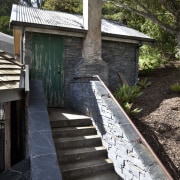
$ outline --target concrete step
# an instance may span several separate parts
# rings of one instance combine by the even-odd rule
[[[106,149],[102,145],[101,137],[97,134],[96,129],[92,126],[92,122],[90,118],[86,116],[72,112],[69,110],[60,109],[60,112],[53,108],[49,109],[50,121],[52,128],[52,132],[54,139],[57,154],[59,163],[63,178],[63,180],[120,180],[120,177],[116,175],[114,170],[113,163],[107,157],[107,153]]]
[[[84,177],[89,177],[87,176],[95,174],[97,173],[101,173],[107,171],[112,171],[114,170],[113,163],[108,159],[104,159],[102,158],[100,159],[76,162],[65,164],[60,164],[62,175],[63,173],[63,179],[66,180],[70,180],[79,178]]]
[[[94,126],[84,126],[80,127],[70,127],[58,128],[54,128],[52,129],[52,133],[54,138],[59,137],[71,137],[80,136],[91,135],[96,134],[96,130]]]
[[[58,151],[58,149],[61,149],[77,148],[79,147],[86,147],[101,146],[102,144],[101,139],[99,135],[89,135],[87,136],[70,137],[56,138],[54,138],[55,145]]]
[[[102,146],[97,146],[99,147],[84,147],[72,149],[62,150],[57,151],[57,154],[59,162],[62,163],[77,161],[77,162],[79,161],[86,160],[102,157],[106,158],[107,157],[107,153],[106,148]]]
[[[52,128],[65,127],[70,127],[83,126],[87,126],[92,125],[92,122],[90,118],[85,118],[87,119],[67,119],[57,120],[53,120],[53,119],[50,121],[51,125]]]
[[[114,171],[106,171],[104,172],[97,173],[90,175],[79,178],[76,178],[76,180],[124,180],[118,176]]]

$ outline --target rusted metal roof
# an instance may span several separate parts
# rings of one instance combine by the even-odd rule
[[[83,17],[79,15],[69,14],[70,13],[52,11],[39,9],[30,7],[27,7],[19,5],[13,5],[12,8],[10,23],[13,25],[31,27],[47,28],[52,29],[60,29],[68,31],[78,31],[82,32],[87,31],[83,26]],[[122,37],[132,39],[138,39],[146,41],[154,41],[153,39],[146,35],[136,30],[123,25],[116,22],[109,21],[104,19],[102,19],[102,24],[101,26],[102,34],[103,32],[106,36],[110,35],[109,36],[115,35],[118,39],[118,36],[122,38]]]
[[[6,56],[10,58],[12,56],[10,56],[6,54],[2,51],[0,51],[0,90],[11,89],[21,88],[20,87],[20,83],[21,69],[23,69],[19,66],[11,62],[11,59],[9,62],[9,60],[4,58],[5,56],[6,58]],[[4,55],[2,55],[3,53]]]

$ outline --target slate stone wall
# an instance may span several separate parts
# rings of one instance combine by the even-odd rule
[[[83,60],[82,58],[82,54],[83,40],[82,38],[72,37],[64,37],[64,84],[65,92],[64,96],[65,102],[65,106],[69,106],[70,100],[70,95],[69,97],[70,91],[70,83],[76,75],[75,68],[77,64]]]
[[[0,179],[3,180],[28,180],[32,179],[30,177],[30,166],[29,159],[23,159],[23,160],[14,165],[9,169],[5,171],[1,174],[0,175]]]
[[[78,79],[71,83],[71,96],[72,108],[80,111],[84,114],[90,116],[97,131],[101,135],[103,144],[107,149],[109,158],[113,161],[115,170],[123,179],[134,180],[161,180],[159,179],[167,180],[169,179],[166,175],[157,161],[143,142],[141,138],[137,132],[133,127],[129,119],[122,109],[114,99],[110,92],[105,87],[100,81],[86,78],[87,79]]]
[[[30,164],[30,175],[32,180],[40,180],[47,179],[58,180],[62,180],[62,176],[60,170],[56,153],[54,142],[52,135],[50,123],[46,105],[46,101],[44,95],[42,83],[42,81],[38,80],[31,80],[30,83],[30,90],[29,105],[27,110],[28,128],[28,144]]]
[[[122,83],[119,76],[119,72],[123,74],[129,84],[131,85],[135,84],[137,80],[138,70],[138,56],[139,48],[137,44],[132,44],[119,42],[107,41],[102,41],[102,58],[107,66],[106,70],[108,75],[108,82],[106,83],[112,92],[115,91],[118,86]],[[83,38],[77,37],[63,36],[64,40],[64,84],[65,92],[64,96],[65,106],[69,106],[70,101],[69,96],[69,85],[73,78],[77,76],[77,66],[83,62],[82,54],[83,44]],[[30,65],[31,70],[31,58],[32,54],[31,49],[31,32],[26,32],[24,38],[24,62]],[[102,69],[99,65],[91,65],[87,68],[89,68],[96,74],[101,73]],[[87,73],[84,75],[92,74],[94,73]],[[89,71],[88,69],[85,71]]]
[[[133,85],[137,82],[138,72],[138,59],[139,47],[135,44],[131,44],[119,42],[107,41],[103,41],[102,46],[102,58],[108,66],[109,81],[107,82],[108,86],[113,93],[119,85],[123,82],[120,80],[119,73],[122,73],[126,79],[129,85]],[[69,92],[69,84],[73,79],[73,78],[77,76],[76,73],[76,68],[79,63],[83,62],[82,53],[83,42],[83,38],[74,37],[64,37],[65,47],[64,59],[65,61],[65,66],[64,70],[65,72],[64,76],[65,80],[65,105],[68,106],[70,105]],[[102,68],[101,70],[98,65],[93,67],[94,68],[94,72],[101,72]]]
[[[136,44],[132,44],[120,42],[107,41],[103,41],[102,46],[102,59],[108,64],[109,70],[109,86],[108,86],[113,93],[119,85],[120,84],[122,84],[121,79],[120,81],[119,73],[122,73],[124,76],[126,80],[129,85],[133,85],[137,82],[138,72],[138,60],[139,46]]]

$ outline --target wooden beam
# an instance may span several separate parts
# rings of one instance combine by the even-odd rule
[[[21,56],[20,55],[20,46],[21,34],[21,30],[14,30],[14,43],[15,55]]]
[[[24,88],[20,88],[18,89],[8,89],[0,90],[0,102],[6,102],[20,100],[25,98],[25,95]]]
[[[76,37],[80,37],[84,38],[85,36],[85,32],[76,32],[64,30],[63,32],[63,30],[47,29],[29,27],[25,27],[25,31],[33,32],[42,33],[52,34],[59,35],[67,36]]]
[[[5,170],[9,169],[11,166],[11,102],[6,102],[4,105],[5,121]]]

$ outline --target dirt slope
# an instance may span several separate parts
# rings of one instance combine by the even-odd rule
[[[169,87],[173,84],[180,81],[180,63],[169,66],[165,66],[167,67],[157,69],[156,71],[145,77],[140,77],[140,80],[145,78],[153,84],[144,90],[144,94],[140,97],[136,99],[135,104],[134,102],[135,107],[140,107],[144,110],[133,118],[133,121],[158,156],[172,176],[176,179],[180,179],[180,94],[172,92]]]

